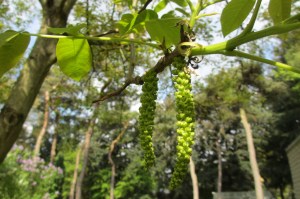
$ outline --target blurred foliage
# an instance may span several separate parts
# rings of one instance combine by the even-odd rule
[[[36,199],[41,198],[57,198],[60,194],[56,187],[56,183],[60,181],[63,177],[63,171],[61,168],[57,167],[50,163],[46,163],[43,159],[39,158],[32,158],[32,153],[25,149],[21,146],[15,146],[13,150],[9,154],[5,163],[0,165],[0,198],[7,199],[14,199],[21,198],[28,199],[32,198]]]

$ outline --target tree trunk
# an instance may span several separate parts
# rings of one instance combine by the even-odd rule
[[[190,173],[192,181],[193,189],[193,199],[199,199],[199,194],[198,181],[195,169],[195,165],[192,159],[192,155],[190,158]]]
[[[88,162],[88,157],[90,145],[91,138],[93,133],[93,129],[95,121],[95,119],[92,119],[90,122],[88,129],[86,132],[85,137],[85,141],[83,153],[83,162],[82,167],[79,178],[78,179],[76,185],[76,199],[81,199],[82,191],[81,186],[82,188],[82,185],[86,170]]]
[[[19,136],[23,125],[45,78],[50,68],[56,61],[55,51],[57,40],[51,39],[38,38],[30,54],[18,79],[11,91],[10,95],[0,113],[0,163],[3,162],[7,154]],[[68,16],[76,1],[77,0],[40,0],[43,11],[43,18],[40,33],[47,33],[47,27],[65,27]]]
[[[108,156],[109,162],[112,166],[111,180],[110,187],[110,199],[114,199],[114,191],[115,177],[116,173],[115,168],[115,164],[112,158],[112,154],[114,150],[115,145],[117,144],[123,135],[126,131],[128,127],[129,123],[127,122],[126,122],[123,127],[123,129],[120,134],[119,134],[115,140],[114,139],[110,146]]]
[[[254,145],[251,128],[249,123],[248,123],[245,111],[241,107],[240,112],[240,114],[243,126],[244,126],[246,133],[247,142],[249,154],[250,162],[253,174],[255,187],[256,194],[256,198],[259,199],[263,199],[264,197],[264,195],[261,183],[261,177],[259,171],[258,165],[257,163],[255,150]]]
[[[50,161],[53,165],[54,161],[56,154],[57,139],[58,131],[59,117],[59,113],[60,112],[56,111],[55,126],[56,124],[55,131],[53,137],[51,148],[50,157]]]
[[[69,199],[74,199],[75,188],[77,180],[79,166],[81,154],[82,147],[79,147],[76,157],[75,167],[72,181],[70,189]]]
[[[44,119],[43,124],[37,139],[36,142],[34,150],[34,158],[39,157],[40,150],[44,135],[45,135],[48,126],[49,116],[49,91],[45,91],[44,95],[45,103]]]
[[[217,187],[218,199],[219,199],[223,198],[221,197],[222,187],[222,162],[221,149],[219,141],[215,142],[217,143],[217,147],[218,159],[218,178]]]
[[[218,137],[218,141],[217,139],[216,143],[218,158],[218,178],[217,187],[218,199],[222,199],[222,194],[221,196],[222,190],[222,151],[221,147],[222,135],[226,134],[225,133],[224,127],[225,126],[221,125],[219,134]]]

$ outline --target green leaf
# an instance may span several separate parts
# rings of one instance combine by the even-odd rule
[[[168,19],[163,19],[151,20],[146,22],[146,29],[147,31],[150,35],[152,40],[153,40],[157,41],[161,43],[165,43],[166,47],[168,48],[172,45],[177,45],[180,41],[180,30],[179,26],[176,26],[177,23],[183,19],[175,18],[166,18]]]
[[[81,79],[82,78],[88,74],[91,68],[92,62],[92,57],[89,44],[88,43],[86,39],[76,39],[62,38],[64,39],[59,39],[56,49],[57,61],[59,66],[63,73],[75,80],[80,81]]]
[[[48,31],[55,34],[63,34],[67,33],[69,35],[75,36],[81,34],[80,31],[82,29],[86,27],[86,25],[84,24],[79,24],[74,26],[72,25],[67,26],[69,27],[63,28],[48,28]]]
[[[120,34],[123,34],[128,31],[128,23],[129,25],[135,16],[131,14],[127,13],[128,14],[123,14],[120,21],[117,24],[117,26],[120,32]]]
[[[158,13],[159,12],[165,8],[169,2],[169,0],[163,0],[161,1],[155,6],[154,11]]]
[[[222,32],[224,36],[224,37],[239,27],[247,17],[251,11],[255,4],[255,0],[231,0],[226,6],[223,10],[221,16],[221,20]]]
[[[143,11],[139,14],[138,14],[134,23],[134,27],[135,26],[139,24],[142,24],[147,21],[152,20],[158,19],[158,16],[156,12],[152,10],[148,10],[148,9]]]
[[[277,24],[290,17],[291,9],[292,0],[270,0],[270,1],[268,9],[270,16],[275,24]]]
[[[172,10],[167,13],[161,16],[161,19],[173,18],[177,18],[176,14],[175,14],[174,10]]]
[[[120,32],[122,34],[126,34],[130,32],[135,29],[138,25],[140,25],[144,26],[144,23],[147,21],[155,19],[158,19],[158,16],[156,12],[152,10],[145,10],[138,14],[133,15],[131,14],[124,14],[119,22]]]
[[[11,30],[9,30],[5,32],[0,34],[0,78],[1,78],[3,74],[12,68],[17,65],[17,64],[23,56],[24,53],[27,48],[30,41],[30,36]]]
[[[184,7],[188,6],[187,2],[184,0],[170,0],[173,2],[182,7]]]

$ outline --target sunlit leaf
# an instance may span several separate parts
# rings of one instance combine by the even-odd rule
[[[180,35],[179,26],[175,25],[182,19],[176,18],[166,18],[168,19],[163,19],[151,20],[146,22],[146,28],[151,37],[151,39],[157,41],[161,43],[165,43],[166,47],[168,48],[172,45],[177,45],[180,41]]]
[[[186,7],[188,5],[186,1],[184,0],[170,0],[173,2],[182,7]]]
[[[158,13],[159,12],[164,9],[169,2],[169,0],[162,0],[155,6],[154,11]]]
[[[89,73],[90,70],[92,65],[92,57],[89,45],[86,39],[73,39],[65,38],[59,40],[57,45],[56,52],[58,65],[59,65],[62,72],[73,79],[78,81]]]
[[[128,14],[123,14],[120,21],[117,24],[117,26],[120,32],[120,34],[123,34],[128,31],[128,24],[130,24],[134,17],[134,15],[127,13]]]
[[[144,26],[145,22],[150,20],[157,19],[158,19],[158,16],[156,12],[152,10],[145,10],[138,14],[133,14],[135,15],[129,14],[124,14],[119,22],[120,32],[121,34],[125,34],[130,32],[135,29],[138,25],[140,25]]]
[[[0,35],[0,77],[6,72],[15,66],[16,66],[22,57],[24,53],[27,48],[30,41],[30,36],[11,30],[8,30]]]
[[[158,19],[158,16],[156,12],[152,10],[145,10],[143,11],[139,14],[138,15],[136,18],[134,25],[134,26],[145,22],[151,20]]]
[[[221,20],[222,32],[224,36],[224,37],[239,27],[247,17],[253,8],[255,4],[255,0],[231,0],[226,6],[223,10],[221,16]]]
[[[290,17],[291,9],[292,0],[270,0],[270,1],[268,9],[270,16],[275,24],[277,24]]]

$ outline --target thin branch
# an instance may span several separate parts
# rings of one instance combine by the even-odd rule
[[[144,5],[138,12],[138,14],[139,14],[146,9],[148,5],[153,1],[151,0],[147,0],[147,1]]]
[[[114,150],[115,146],[119,141],[124,134],[128,128],[129,124],[129,122],[125,122],[123,125],[123,129],[119,135],[117,137],[111,144],[109,148],[109,151],[108,156],[109,162],[112,166],[111,182],[110,187],[110,199],[114,199],[114,191],[115,177],[116,173],[115,168],[115,164],[112,158],[112,154]]]
[[[300,13],[295,15],[291,17],[290,17],[282,22],[284,24],[288,24],[293,23],[300,22]]]
[[[222,42],[214,44],[207,46],[201,46],[201,45],[194,42],[182,43],[178,46],[179,48],[184,45],[191,46],[191,51],[190,56],[202,55],[209,54],[215,54],[219,52],[217,51],[228,50],[232,50],[238,46],[262,38],[269,36],[281,34],[289,32],[300,28],[300,22],[296,23],[288,24],[281,24],[270,27],[256,32],[252,32],[242,37],[235,37],[227,41]]]
[[[39,157],[41,145],[44,137],[47,130],[48,125],[49,121],[49,102],[50,100],[49,91],[45,91],[44,95],[45,103],[44,108],[45,106],[44,114],[44,118],[42,127],[38,136],[36,142],[34,150],[34,158],[35,158]]]
[[[85,8],[86,19],[87,33],[88,35],[89,33],[90,22],[89,19],[89,0],[86,0],[86,10]]]
[[[193,4],[190,0],[186,0],[187,3],[190,8],[191,12],[194,12],[195,10],[195,8]]]
[[[137,76],[134,78],[126,79],[124,85],[118,89],[112,92],[101,95],[100,98],[93,101],[92,102],[92,103],[96,103],[107,100],[108,99],[121,94],[128,86],[132,84],[141,85],[143,84],[143,77]],[[162,72],[165,68],[166,67],[172,63],[174,58],[175,57],[180,55],[176,48],[172,53],[166,55],[160,59],[157,63],[151,70],[156,71],[154,72],[158,73]]]
[[[104,101],[115,96],[117,96],[121,94],[128,86],[132,84],[141,85],[143,84],[143,80],[142,82],[141,77],[137,76],[137,77],[130,79],[126,81],[125,82],[123,86],[118,89],[114,91],[109,93],[103,94],[100,98],[93,101],[91,102],[93,103],[97,103],[103,101]]]
[[[72,39],[85,39],[95,41],[102,41],[104,44],[105,42],[112,43],[118,43],[123,44],[134,43],[142,45],[146,45],[150,46],[154,48],[161,49],[158,44],[146,42],[146,41],[135,39],[129,39],[118,37],[101,37],[83,36],[79,35],[75,36],[65,35],[55,35],[41,34],[37,34],[31,33],[23,32],[20,34],[31,36],[35,36],[43,38],[61,39],[65,38]],[[114,31],[116,31],[115,29]]]
[[[300,73],[300,68],[297,68],[283,63],[270,60],[257,56],[253,55],[238,51],[234,50],[235,51],[226,51],[218,53],[221,54],[228,56],[242,57],[245,58],[268,64],[287,70],[298,73]]]
[[[134,43],[131,43],[130,46],[130,59],[129,63],[130,63],[128,72],[127,77],[127,79],[131,79],[133,75],[135,66],[136,64],[136,51]],[[134,39],[134,34],[132,33],[130,33],[129,37],[131,38],[129,39]]]
[[[221,2],[226,0],[215,0],[210,2],[209,2],[203,5],[202,9],[204,9],[209,6],[220,2]]]

